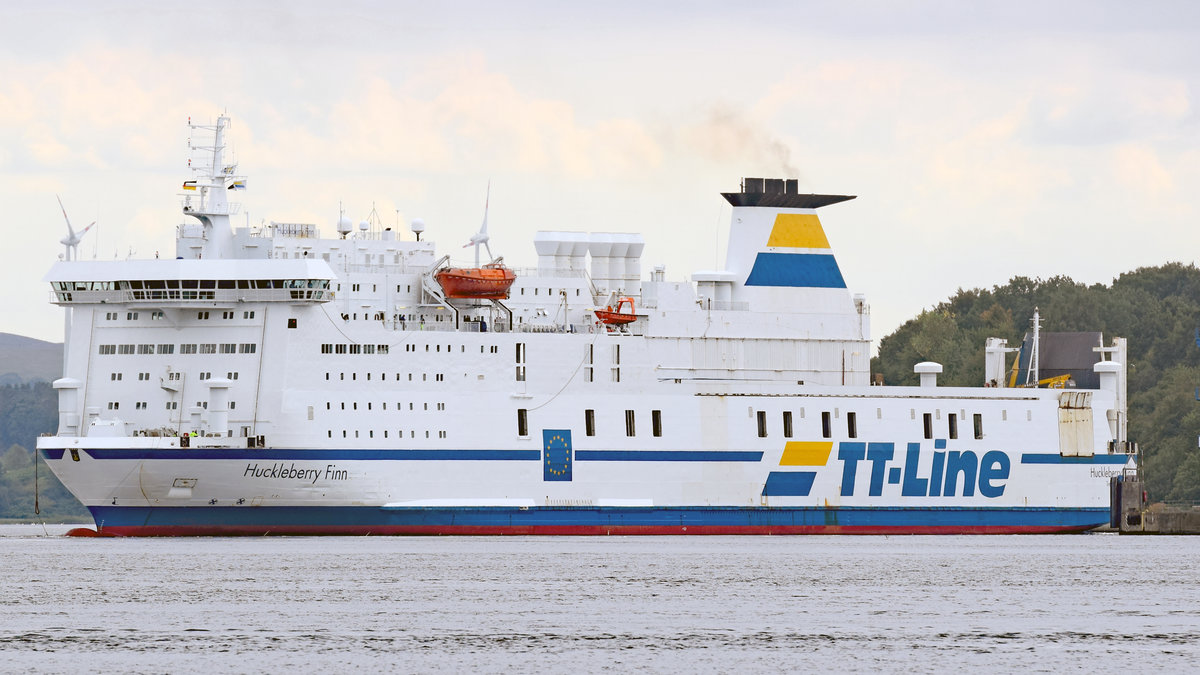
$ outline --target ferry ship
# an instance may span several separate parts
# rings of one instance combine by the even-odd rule
[[[225,158],[228,117],[193,125],[193,179],[184,183],[174,259],[95,261],[72,256],[76,235],[45,278],[66,315],[64,374],[58,381],[59,430],[37,441],[42,459],[92,514],[100,535],[270,535],[1016,533],[1085,531],[1109,521],[1109,479],[1134,463],[1126,442],[1125,341],[1096,345],[1095,388],[1022,387],[1006,375],[1009,347],[999,338],[986,344],[987,387],[940,387],[938,363],[914,363],[920,386],[874,386],[869,373],[869,308],[863,296],[851,294],[816,212],[854,197],[800,193],[795,179],[743,179],[740,190],[722,195],[733,211],[725,267],[670,281],[661,265],[642,273],[644,238],[634,233],[540,231],[534,238],[535,270],[478,262],[487,226],[475,237],[476,267],[456,266],[457,283],[445,285],[447,263],[414,220],[412,237],[368,221],[338,220],[334,237],[322,237],[317,224],[282,222],[235,226],[245,179]]]

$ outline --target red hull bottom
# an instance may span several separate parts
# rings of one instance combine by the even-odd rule
[[[1093,527],[1031,526],[928,526],[924,527],[838,526],[784,526],[754,527],[694,526],[633,526],[615,527],[593,526],[518,526],[506,527],[484,526],[330,526],[322,527],[300,526],[281,526],[268,529],[240,526],[109,526],[89,535],[68,533],[72,536],[167,537],[172,536],[532,536],[572,536],[753,535],[939,535],[1060,534],[1086,532]]]

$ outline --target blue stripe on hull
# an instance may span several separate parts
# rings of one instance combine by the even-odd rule
[[[1057,453],[1023,453],[1020,460],[1021,464],[1085,464],[1108,465],[1125,465],[1129,460],[1129,456],[1121,454],[1098,454],[1090,456],[1064,456]]]
[[[100,531],[126,535],[149,534],[171,535],[194,534],[547,534],[694,534],[839,533],[967,533],[1054,532],[1086,530],[1109,522],[1107,508],[1056,509],[1052,508],[1029,508],[775,507],[392,507],[147,507],[95,506],[90,508]]]

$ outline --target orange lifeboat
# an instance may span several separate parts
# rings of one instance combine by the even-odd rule
[[[509,297],[509,290],[516,277],[513,271],[500,263],[491,263],[478,268],[445,268],[437,271],[434,276],[448,298],[501,300]]]
[[[631,323],[637,319],[632,298],[626,297],[620,299],[615,310],[610,305],[604,310],[595,310],[595,314],[600,322],[609,325],[622,325]],[[628,311],[622,311],[622,307],[628,304]]]

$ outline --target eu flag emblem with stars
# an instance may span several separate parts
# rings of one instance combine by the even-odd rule
[[[543,459],[544,481],[572,481],[572,457],[571,434],[570,430],[559,430],[543,429]]]

